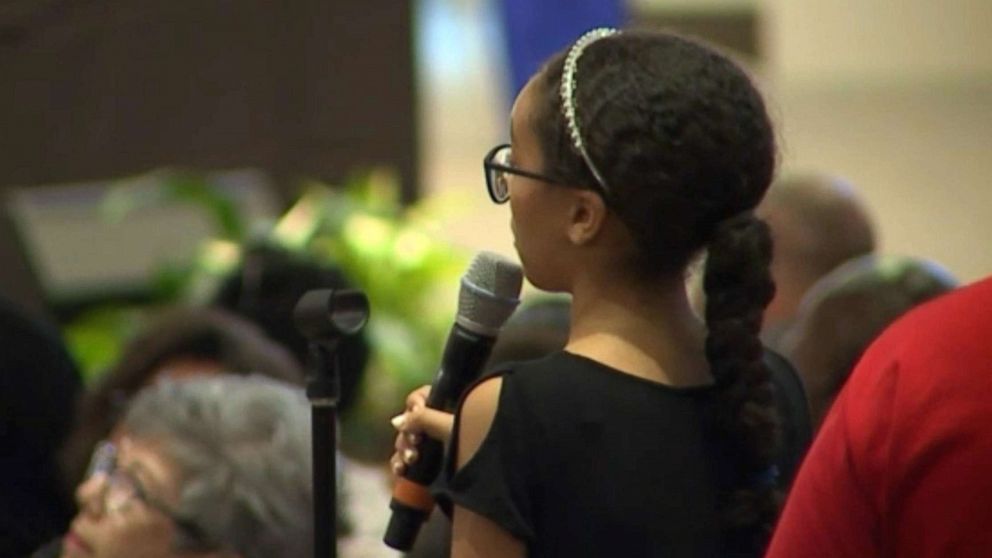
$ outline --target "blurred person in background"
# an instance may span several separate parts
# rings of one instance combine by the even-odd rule
[[[221,309],[191,308],[168,309],[127,343],[118,362],[99,379],[82,397],[71,432],[61,453],[66,480],[70,487],[80,483],[96,444],[109,437],[132,396],[144,387],[164,378],[179,378],[201,374],[230,373],[243,374],[256,373],[299,385],[304,381],[303,370],[288,351],[270,339],[253,324]]]
[[[849,259],[874,252],[876,245],[874,226],[870,212],[851,183],[833,176],[812,174],[795,174],[775,181],[757,210],[757,214],[767,222],[771,230],[774,247],[771,271],[776,287],[775,296],[765,310],[762,337],[766,345],[781,352],[780,337],[791,323],[807,290],[820,278]]]
[[[300,367],[310,366],[310,343],[297,329],[293,316],[295,306],[304,293],[316,289],[348,289],[354,287],[341,269],[331,263],[300,255],[278,247],[260,243],[247,247],[241,265],[223,280],[212,298],[212,305],[235,314],[257,326],[271,339],[290,352]],[[356,409],[365,370],[371,351],[365,330],[345,337],[337,345],[339,384],[339,398],[337,409],[341,419],[339,477],[339,534],[350,536],[340,542],[344,555],[361,555],[369,546],[381,551],[381,525],[386,520],[384,506],[367,502],[379,495],[388,503],[387,474],[378,462],[371,466],[344,455],[349,451],[348,442],[353,440],[347,427],[349,413]]]
[[[311,558],[313,537],[309,405],[300,388],[265,377],[220,374],[179,380],[165,379],[143,389],[135,396],[119,426],[116,438],[97,444],[87,474],[75,492],[79,511],[65,536],[36,551],[33,558],[176,558],[193,556],[235,558]]]
[[[523,299],[520,306],[507,321],[499,333],[485,368],[490,369],[513,362],[517,362],[542,358],[564,347],[568,339],[571,310],[571,301],[566,297],[555,297],[543,295],[531,295]]]
[[[947,270],[932,262],[905,257],[868,255],[848,261],[821,278],[807,293],[799,309],[796,321],[783,337],[784,354],[797,368],[804,381],[814,425],[819,425],[831,403],[844,384],[863,352],[886,327],[911,308],[954,289],[958,283]]]
[[[767,554],[768,558],[860,558],[883,557],[954,558],[988,557],[992,545],[992,368],[992,278],[987,278],[920,305],[897,320],[870,345],[831,406],[793,486]]]
[[[54,536],[64,531],[72,514],[71,495],[59,479],[58,450],[70,428],[72,411],[82,388],[81,376],[69,355],[56,328],[32,318],[6,298],[0,296],[0,556],[24,556]]]
[[[285,250],[265,245],[255,245],[246,250],[242,265],[223,281],[213,300],[214,305],[239,315],[260,327],[268,337],[280,343],[294,355],[301,366],[306,366],[309,358],[308,340],[299,333],[293,321],[293,311],[300,297],[308,291],[316,289],[343,289],[354,288],[340,269],[333,265],[297,256]],[[364,331],[346,337],[338,344],[337,353],[340,364],[340,388],[339,411],[344,414],[354,407],[370,352],[368,340]]]

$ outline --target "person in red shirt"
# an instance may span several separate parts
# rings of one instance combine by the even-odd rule
[[[800,470],[766,557],[950,557],[990,556],[992,548],[992,404],[992,276],[919,307],[896,322],[867,350],[826,418],[821,431]]]

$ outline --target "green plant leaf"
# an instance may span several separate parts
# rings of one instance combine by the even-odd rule
[[[343,422],[345,447],[354,448],[360,458],[383,459],[391,453],[393,431],[387,419],[401,409],[407,392],[432,380],[454,315],[460,276],[469,257],[441,238],[437,212],[451,213],[457,204],[438,202],[403,207],[396,172],[379,168],[354,175],[340,188],[312,181],[304,184],[301,195],[278,220],[251,240],[286,249],[298,257],[338,266],[354,285],[366,293],[372,310],[366,331],[373,351],[356,407]],[[165,262],[154,277],[156,304],[199,303],[209,300],[221,280],[235,270],[247,245],[245,219],[237,213],[237,207],[208,182],[206,175],[162,170],[149,183],[158,186],[127,189],[124,184],[109,195],[105,203],[107,215],[118,219],[137,209],[179,203],[199,207],[214,224],[218,237],[207,240],[196,256],[185,262]],[[70,346],[91,378],[114,362],[129,335],[139,323],[133,309],[111,307],[81,317],[68,326]]]

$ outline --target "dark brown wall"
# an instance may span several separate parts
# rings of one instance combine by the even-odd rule
[[[408,200],[415,191],[416,165],[414,91],[410,2],[392,0],[271,2],[264,0],[148,0],[138,1],[4,0],[0,21],[0,186],[98,179],[137,173],[165,165],[219,168],[258,166],[286,180],[305,174],[333,180],[370,164],[389,164],[400,172]]]
[[[36,317],[47,318],[51,317],[39,284],[32,269],[22,253],[14,233],[13,226],[5,212],[0,211],[0,298],[8,299],[18,306]]]
[[[220,169],[250,166],[271,172],[285,199],[291,197],[302,176],[334,181],[373,164],[386,164],[400,172],[406,201],[415,198],[417,173],[414,77],[410,2],[391,0],[333,1],[203,0],[1,0],[0,5],[0,200],[7,186],[98,180],[140,173],[162,166]],[[0,229],[0,290],[39,308],[39,295],[8,226]]]

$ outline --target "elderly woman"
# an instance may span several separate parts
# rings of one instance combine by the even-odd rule
[[[308,403],[301,390],[277,381],[257,376],[216,375],[178,380],[163,380],[141,391],[132,403],[114,438],[97,446],[88,474],[75,493],[80,509],[65,537],[36,552],[35,558],[72,557],[108,558],[141,556],[146,558],[194,556],[207,557],[303,557],[312,554],[312,494]]]
[[[170,309],[162,313],[125,346],[120,359],[81,397],[72,428],[61,451],[61,463],[67,491],[71,490],[81,482],[92,454],[98,442],[108,437],[117,424],[122,410],[139,390],[162,378],[176,378],[223,372],[238,374],[254,373],[302,385],[304,373],[291,354],[253,324],[231,313],[217,309],[189,307]]]

